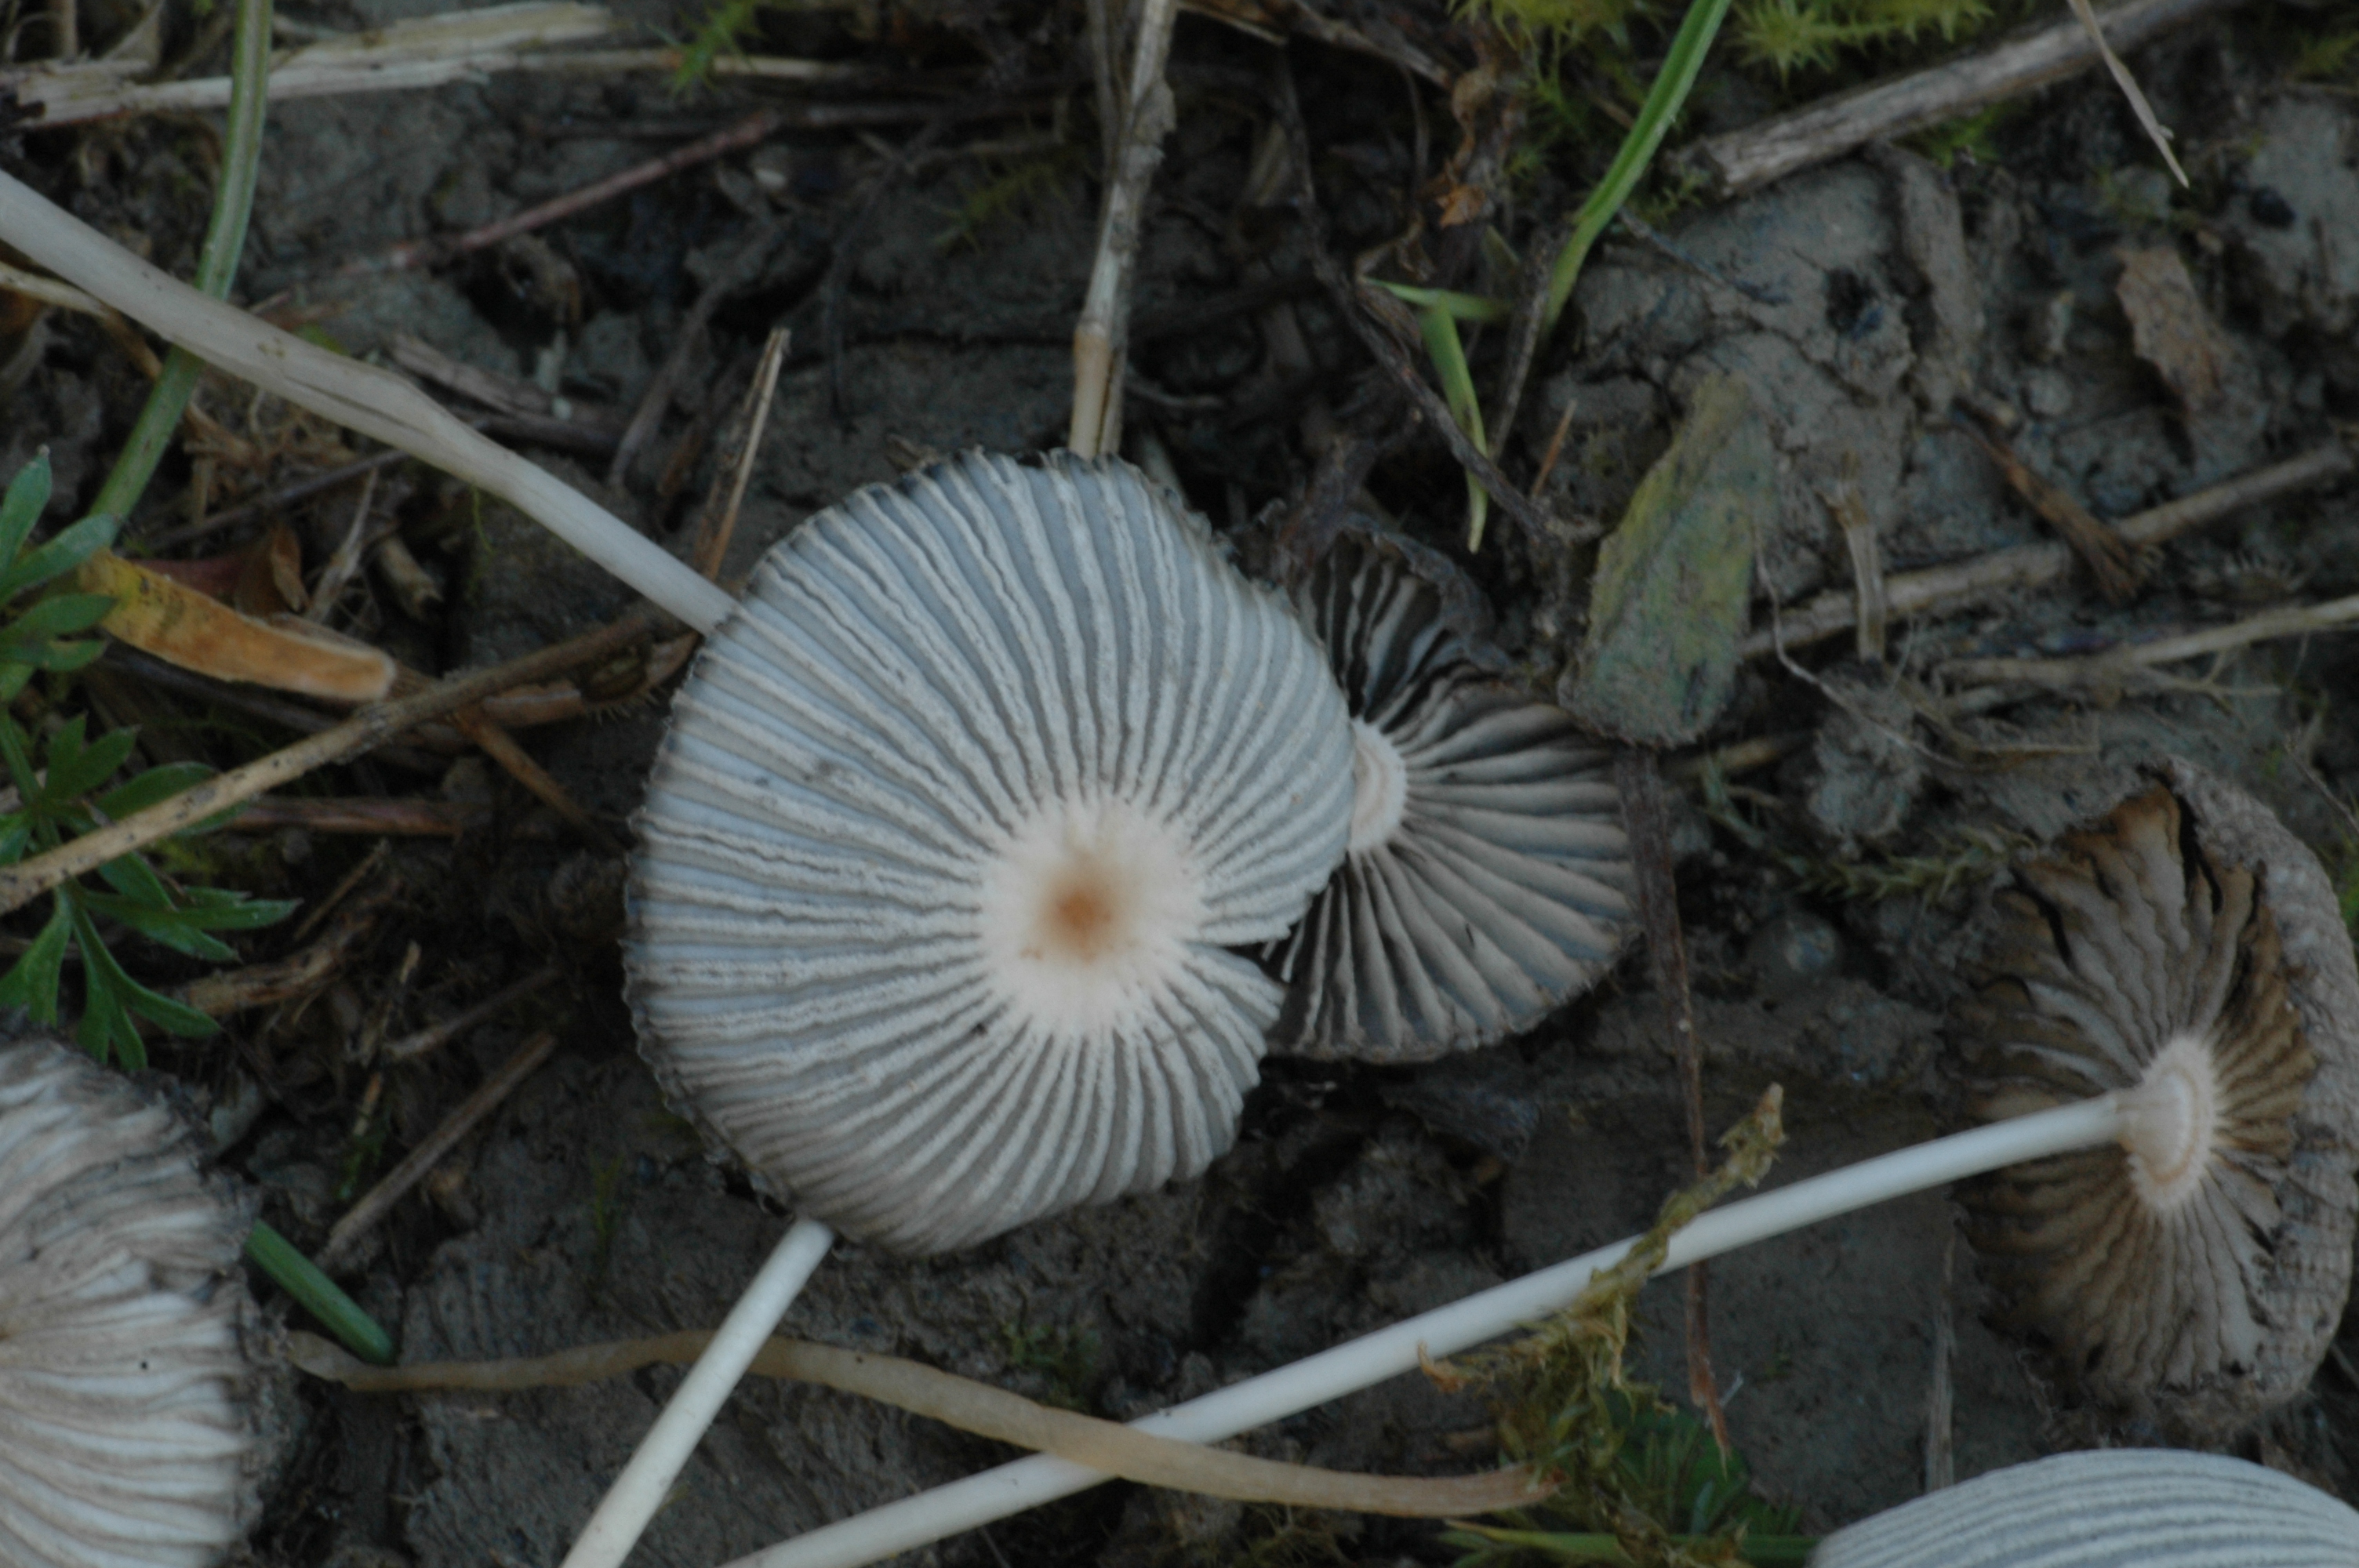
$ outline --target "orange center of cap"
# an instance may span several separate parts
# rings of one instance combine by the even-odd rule
[[[1158,814],[1116,799],[1077,804],[1051,803],[997,848],[983,871],[976,930],[987,980],[1015,1012],[1037,1027],[1071,1036],[1095,1034],[1130,1021],[1160,1017],[1160,1002],[1181,979],[1191,945],[1203,941],[1208,921],[1194,857],[1173,825]]]
[[[1060,957],[1071,962],[1089,963],[1101,958],[1123,942],[1126,934],[1123,893],[1118,873],[1085,851],[1049,886],[1024,956],[1036,958]]]

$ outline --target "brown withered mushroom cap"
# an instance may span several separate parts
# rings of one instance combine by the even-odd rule
[[[2108,1423],[2148,1423],[2177,1442],[2216,1440],[2299,1393],[2325,1353],[2348,1293],[2359,1161],[2359,977],[2332,892],[2315,858],[2254,799],[2176,761],[2155,787],[2120,805],[2093,830],[2067,836],[2053,857],[2018,869],[2014,886],[1995,896],[1978,994],[1956,1018],[1979,1114],[1993,1120],[2110,1091],[2135,1091],[2125,1143],[2014,1167],[1968,1187],[1969,1231],[2013,1325],[2043,1343],[2060,1389]]]

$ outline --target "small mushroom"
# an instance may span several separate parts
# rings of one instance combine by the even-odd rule
[[[1228,1146],[1283,992],[1234,949],[1282,936],[1343,854],[1351,818],[1351,728],[1317,651],[1277,597],[1249,585],[1220,558],[1207,531],[1125,465],[1053,458],[1038,468],[974,453],[856,494],[810,519],[765,560],[737,613],[712,636],[679,698],[639,822],[628,967],[645,1052],[671,1096],[772,1188],[846,1233],[909,1253],[970,1245],[1030,1219],[1193,1175]]]
[[[2043,1346],[2058,1385],[2108,1422],[2147,1423],[2175,1443],[2214,1441],[2299,1393],[2328,1348],[2349,1290],[2359,1152],[2359,977],[2333,894],[2317,860],[2256,801],[2177,762],[2157,786],[2116,807],[2095,829],[2068,837],[2053,858],[2019,869],[2014,887],[1995,896],[1979,994],[1956,1015],[1980,1115],[1992,1120],[2117,1090],[2128,1113],[2122,1142],[2017,1166],[1966,1188],[1970,1234],[2005,1304],[2005,1319]]]
[[[247,1347],[258,1324],[237,1268],[250,1218],[223,1185],[200,1174],[181,1120],[129,1081],[53,1040],[0,1043],[0,1561],[14,1568],[209,1568],[240,1540],[252,1516],[258,1449]]]
[[[1808,1559],[1813,1568],[2359,1568],[2359,1512],[2313,1487],[2261,1465],[2217,1454],[2165,1449],[2114,1449],[2065,1454],[1992,1471],[1863,1520],[1824,1538]]]
[[[1299,598],[1351,708],[1356,784],[1347,856],[1274,961],[1290,989],[1270,1048],[1283,1054],[1393,1062],[1421,1062],[1489,1043],[1529,1026],[1612,967],[1634,929],[1633,880],[1609,752],[1557,707],[1532,700],[1495,674],[1465,615],[1454,611],[1449,567],[1399,541],[1344,535],[1321,561]]]

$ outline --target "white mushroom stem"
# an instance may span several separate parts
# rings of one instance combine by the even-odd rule
[[[136,257],[14,178],[0,173],[0,238],[50,271],[211,363],[312,413],[399,449],[505,499],[621,579],[701,633],[709,633],[735,609],[734,599],[611,513],[540,468],[495,444],[389,372],[324,350],[194,290]]]
[[[1630,1238],[1132,1423],[1158,1435],[1213,1444],[1419,1368],[1421,1355],[1446,1357],[1571,1304],[1597,1272],[1618,1263],[1640,1238]],[[1864,1207],[2016,1163],[2118,1141],[2126,1134],[2127,1097],[2109,1095],[1997,1123],[1884,1155],[1707,1212],[1670,1238],[1662,1272]],[[730,1563],[726,1568],[856,1568],[1098,1485],[1110,1476],[1069,1461],[1038,1454],[825,1527]]]
[[[682,1468],[723,1404],[828,1251],[835,1234],[827,1225],[806,1217],[793,1225],[733,1308],[602,1501],[564,1561],[563,1568],[619,1568],[664,1502]]]

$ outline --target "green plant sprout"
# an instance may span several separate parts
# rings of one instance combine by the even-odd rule
[[[1745,817],[1735,806],[1723,774],[1712,767],[1703,776],[1703,806],[1706,818],[1773,863],[1808,892],[1847,900],[1878,901],[1919,894],[1937,902],[1948,899],[1963,885],[2001,874],[2020,851],[2037,847],[2028,837],[1992,828],[1951,827],[1937,834],[1935,852],[1924,855],[1882,855],[1858,860],[1836,860],[1801,853],[1780,844],[1769,832]]]
[[[1841,54],[1880,45],[1913,42],[1927,33],[1936,33],[1947,43],[1974,33],[1991,19],[1992,11],[1985,0],[1748,0],[1737,16],[1736,37],[1745,63],[1772,69],[1782,81],[1796,70],[1832,69]]]
[[[1049,1383],[1041,1402],[1083,1413],[1092,1413],[1094,1402],[1091,1394],[1102,1379],[1101,1345],[1094,1332],[1065,1326],[1033,1325],[1020,1320],[1002,1324],[1000,1330],[1010,1368],[1039,1373]]]
[[[949,252],[962,244],[980,244],[979,235],[999,220],[1040,209],[1057,198],[1065,182],[1083,168],[1081,148],[1071,144],[1063,144],[1016,162],[965,197],[951,211],[952,222],[931,242],[938,252]]]
[[[211,932],[255,928],[282,919],[295,905],[225,890],[170,887],[141,856],[108,861],[98,872],[103,890],[75,881],[55,889],[49,919],[0,981],[0,1005],[21,1008],[37,1022],[58,1023],[62,970],[69,948],[80,953],[85,1001],[75,1039],[95,1057],[138,1068],[147,1062],[135,1015],[178,1035],[201,1038],[218,1030],[211,1017],[135,982],[110,949],[97,924],[106,919],[190,956],[221,963],[237,956]],[[0,752],[17,795],[13,808],[0,815],[0,864],[11,864],[188,788],[211,772],[196,764],[168,764],[102,791],[127,760],[136,738],[127,729],[88,740],[83,718],[67,719],[46,737],[37,764],[35,741],[10,710],[37,669],[62,675],[82,667],[103,651],[101,639],[73,636],[94,627],[113,605],[106,596],[59,592],[38,600],[0,625]],[[0,607],[61,578],[113,541],[117,524],[114,517],[86,517],[30,551],[25,546],[51,492],[46,451],[16,476],[0,501]]]
[[[1488,1387],[1497,1406],[1502,1449],[1507,1456],[1562,1483],[1556,1494],[1505,1528],[1459,1524],[1440,1539],[1468,1551],[1456,1568],[1493,1568],[1531,1554],[1543,1562],[1633,1563],[1647,1568],[1691,1568],[1747,1563],[1764,1568],[1803,1562],[1812,1542],[1793,1535],[1796,1515],[1757,1497],[1741,1457],[1720,1450],[1701,1423],[1623,1376],[1633,1300],[1665,1258],[1672,1235],[1737,1185],[1756,1186],[1767,1169],[1783,1135],[1774,1098],[1721,1138],[1726,1155],[1718,1171],[1666,1201],[1653,1227],[1619,1264],[1601,1272],[1574,1302],[1519,1341],[1448,1364],[1435,1374],[1446,1388],[1468,1381]]]
[[[680,46],[681,58],[670,82],[672,92],[678,96],[709,85],[715,62],[722,58],[743,58],[745,38],[754,31],[760,11],[776,0],[725,0],[710,7],[686,44]]]

